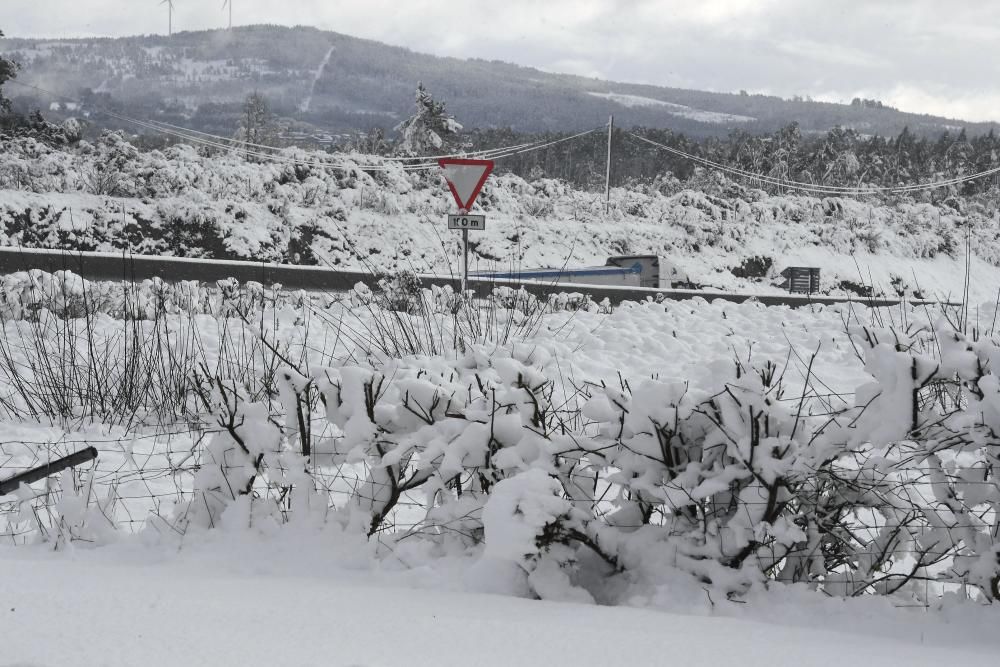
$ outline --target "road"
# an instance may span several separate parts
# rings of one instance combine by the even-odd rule
[[[263,262],[194,259],[164,256],[152,256],[12,248],[0,248],[0,275],[32,269],[39,269],[50,272],[69,270],[89,280],[140,280],[158,277],[167,282],[194,280],[209,283],[232,277],[242,282],[257,281],[267,286],[278,282],[287,289],[336,292],[349,290],[360,281],[372,285],[378,277],[371,272],[335,269],[326,267],[271,264]],[[897,305],[901,299],[785,294],[726,293],[703,290],[687,290],[553,283],[530,280],[471,278],[468,285],[480,295],[487,295],[497,286],[522,287],[542,299],[553,293],[587,293],[597,303],[606,298],[615,305],[625,301],[641,301],[659,294],[670,300],[681,300],[699,297],[710,300],[719,299],[736,302],[754,299],[768,306],[777,305],[798,306],[810,304],[834,304],[853,300],[863,305],[879,307]],[[457,290],[460,282],[456,276],[420,274],[423,285],[450,285]],[[917,300],[908,300],[914,304],[938,304]]]

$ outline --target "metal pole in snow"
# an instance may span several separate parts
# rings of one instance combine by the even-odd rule
[[[37,481],[71,467],[96,459],[98,454],[96,448],[89,447],[85,449],[48,463],[37,468],[26,471],[7,479],[0,480],[0,496],[12,493],[22,484],[28,484]]]
[[[462,297],[464,300],[466,294],[468,278],[468,246],[469,232],[466,227],[462,232],[463,260],[463,265],[461,287]]]
[[[613,125],[613,114],[609,118],[608,128],[607,149],[606,178],[606,215],[610,210],[610,186],[611,164],[612,139]]]

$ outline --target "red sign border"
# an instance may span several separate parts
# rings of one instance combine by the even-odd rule
[[[452,183],[446,178],[446,182],[461,212],[468,212],[474,203],[486,181],[488,177],[492,172],[494,167],[494,161],[489,160],[458,158],[444,158],[438,160],[438,164],[442,169],[449,165],[485,166],[486,167],[480,180],[474,189],[468,201],[463,203],[460,198]]]

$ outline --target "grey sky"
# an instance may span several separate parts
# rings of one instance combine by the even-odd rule
[[[904,109],[972,120],[1000,120],[1000,64],[995,54],[1000,35],[1000,2],[989,0],[282,0],[235,0],[235,23],[306,24],[442,55],[506,60],[547,70],[626,81],[722,91],[746,90],[789,96],[798,94],[831,101],[847,101],[856,96],[876,98]],[[167,31],[167,9],[156,0],[0,0],[0,28],[10,36],[121,35]],[[175,0],[175,31],[224,27],[226,19],[221,0]]]

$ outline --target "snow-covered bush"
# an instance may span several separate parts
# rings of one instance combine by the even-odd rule
[[[478,515],[492,487],[511,472],[526,469],[534,461],[549,457],[550,442],[564,437],[555,433],[560,417],[551,403],[552,383],[538,369],[540,350],[517,344],[503,357],[491,357],[480,347],[450,362],[442,358],[391,359],[375,368],[352,366],[316,370],[313,377],[323,402],[327,419],[342,432],[333,450],[334,459],[365,463],[369,477],[350,502],[351,522],[362,526],[370,535],[379,531],[402,495],[421,489],[431,499],[428,508],[438,518],[451,515],[450,527],[474,535],[482,533]]]
[[[59,317],[74,318],[104,314],[115,318],[154,320],[165,314],[245,315],[266,308],[277,308],[287,305],[306,306],[302,294],[291,294],[277,284],[268,287],[252,281],[243,284],[232,278],[210,284],[194,281],[166,282],[158,277],[135,282],[119,281],[89,281],[66,269],[50,273],[37,269],[0,276],[0,319],[9,320],[33,319],[41,311],[47,311]]]
[[[1000,600],[1000,439],[1000,341],[992,337],[968,336],[946,320],[939,321],[930,344],[927,333],[862,329],[854,336],[862,342],[867,369],[875,381],[859,389],[856,400],[867,407],[857,421],[853,440],[870,443],[873,452],[861,468],[871,480],[873,495],[869,502],[884,518],[884,526],[876,537],[879,550],[905,561],[910,580],[932,579],[975,586],[987,599]]]

